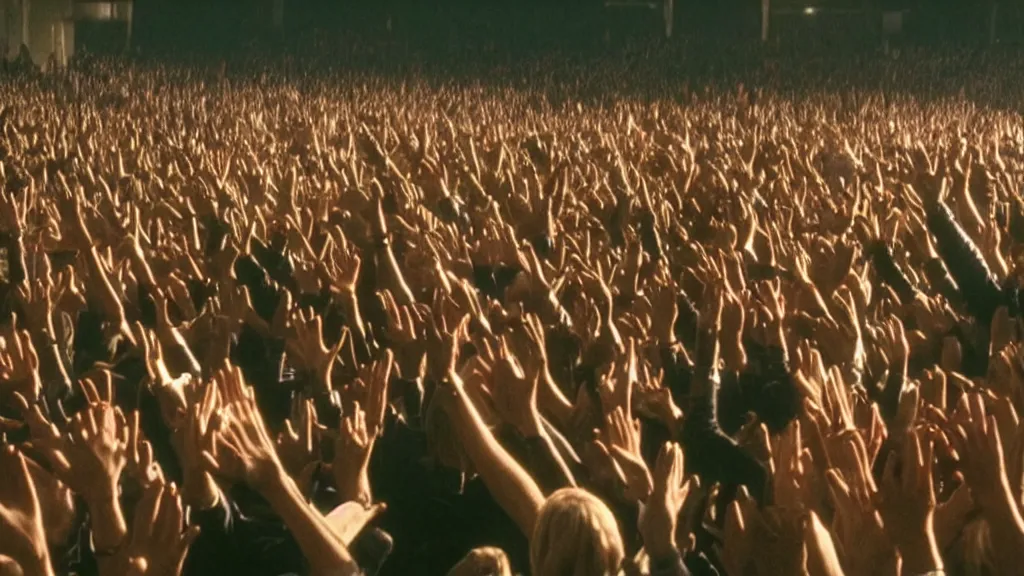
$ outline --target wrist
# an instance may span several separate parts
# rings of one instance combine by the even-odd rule
[[[333,301],[348,315],[359,314],[358,301],[354,286],[346,285],[335,285],[335,289],[333,293]]]
[[[972,490],[972,494],[977,504],[987,515],[1003,517],[1009,512],[1015,511],[1014,499],[1008,483],[1005,479],[996,479],[987,488],[980,490]]]
[[[111,498],[91,499],[87,500],[87,505],[90,515],[93,542],[96,551],[111,553],[119,548],[128,531],[123,516],[120,505],[115,496]]]
[[[900,547],[900,551],[903,561],[903,572],[913,574],[924,574],[943,570],[943,564],[934,533],[927,529],[910,536]]]
[[[369,505],[372,501],[369,479],[366,468],[364,467],[355,475],[347,475],[348,478],[336,479],[336,488],[341,499],[347,502],[350,501],[358,502],[365,505]]]
[[[542,436],[543,432],[543,428],[539,414],[535,410],[531,410],[529,414],[515,422],[511,423],[522,436],[526,438],[536,438]]]
[[[645,548],[652,564],[660,566],[673,563],[681,559],[681,554],[674,544],[670,539],[662,538],[655,538],[650,542],[645,542]]]
[[[207,473],[201,470],[185,470],[182,486],[182,495],[183,503],[198,510],[207,510],[212,508],[217,504],[219,497],[219,492],[213,478]]]
[[[423,363],[424,354],[416,351],[407,350],[408,345],[403,346],[393,346],[391,347],[395,354],[396,363],[403,379],[414,380],[421,378],[421,371]]]
[[[252,488],[269,500],[273,495],[290,489],[294,487],[297,491],[297,486],[279,462],[275,461],[266,463],[265,470],[258,473],[249,481]]]
[[[16,570],[15,573],[24,574],[27,576],[54,576],[54,572],[48,550],[44,548],[21,554],[16,553],[12,550],[7,551],[10,556],[22,570]]]
[[[561,424],[567,423],[571,418],[574,407],[567,397],[563,394],[548,370],[544,370],[541,383],[538,387],[538,398],[539,408],[550,416],[554,418],[556,423]]]
[[[741,343],[737,342],[733,345],[723,346],[721,352],[721,356],[724,366],[730,370],[741,371],[746,367],[747,360],[746,355]]]
[[[310,385],[312,394],[316,396],[329,396],[332,392],[332,386],[334,358],[331,358],[315,369],[310,375],[311,380]]]
[[[115,482],[103,482],[93,486],[81,489],[80,494],[90,510],[97,509],[105,510],[113,507],[119,509],[120,506],[119,501],[120,492],[119,485]]]

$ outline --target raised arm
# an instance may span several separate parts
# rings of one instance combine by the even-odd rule
[[[461,344],[461,338],[457,335],[465,331],[465,321],[456,331],[456,336],[449,335],[449,360],[448,381],[435,393],[447,396],[440,401],[447,401],[448,411],[455,421],[463,447],[494,498],[516,523],[527,537],[531,537],[537,516],[544,501],[543,494],[535,481],[499,443],[482,419],[469,396],[464,390],[462,381],[454,369],[456,351]]]

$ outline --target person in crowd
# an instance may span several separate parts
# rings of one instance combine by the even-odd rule
[[[850,575],[1019,574],[1024,540],[1024,354],[1019,283],[1024,209],[1019,193],[1024,144],[1019,114],[958,100],[920,100],[852,89],[843,98],[823,92],[710,88],[679,103],[624,97],[613,105],[538,99],[549,83],[537,89],[392,83],[363,75],[338,94],[337,82],[309,77],[295,82],[159,66],[124,66],[95,59],[86,71],[3,79],[0,134],[0,571],[3,575],[512,575]]]

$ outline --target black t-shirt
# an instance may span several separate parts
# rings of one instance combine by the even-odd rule
[[[479,478],[467,482],[459,494],[460,477],[457,471],[433,465],[428,459],[426,435],[390,417],[385,427],[385,433],[377,442],[371,463],[370,476],[375,499],[386,502],[389,507],[378,525],[394,537],[394,551],[382,568],[381,575],[445,574],[472,549],[482,546],[498,546],[509,555],[514,571],[526,572],[529,565],[528,540],[489,493]]]

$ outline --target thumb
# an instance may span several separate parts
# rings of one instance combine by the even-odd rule
[[[192,525],[184,532],[182,544],[184,549],[187,550],[195,541],[201,533],[201,528],[197,525]]]
[[[204,468],[208,471],[216,475],[223,476],[223,468],[213,454],[207,451],[202,451],[201,457]]]
[[[329,464],[324,464],[318,461],[313,461],[305,465],[299,474],[297,479],[297,484],[304,490],[312,487],[314,478],[318,470],[322,470],[330,473],[331,471]]]
[[[286,437],[291,440],[296,441],[300,438],[294,428],[290,419],[286,419],[284,422],[284,429],[281,433],[282,436]]]
[[[644,464],[640,461],[634,455],[618,446],[613,445],[611,448],[611,455],[614,460],[622,469],[625,474],[634,477],[649,476],[649,472]]]

